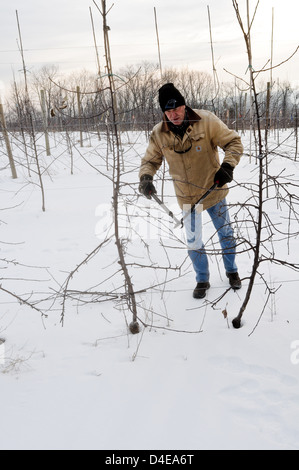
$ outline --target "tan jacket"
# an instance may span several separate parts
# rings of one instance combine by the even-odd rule
[[[168,162],[169,172],[172,177],[179,205],[183,209],[185,205],[193,204],[214,184],[214,175],[220,167],[220,162],[217,147],[222,148],[225,153],[224,162],[228,163],[234,168],[239,162],[243,152],[243,148],[240,137],[235,131],[231,130],[218,118],[211,112],[204,110],[193,110],[187,107],[190,124],[182,140],[169,130],[166,119],[155,126],[152,132],[146,153],[142,161],[139,176],[141,177],[146,174],[154,176],[162,164],[163,158]],[[229,193],[226,185],[221,188],[215,190],[204,200],[203,210],[213,206],[222,200]],[[190,149],[185,153],[178,153],[174,152]]]

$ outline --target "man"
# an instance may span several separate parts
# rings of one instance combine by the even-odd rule
[[[225,199],[229,189],[226,184],[232,181],[234,168],[239,162],[243,151],[243,147],[239,136],[235,131],[231,130],[211,112],[203,110],[194,110],[187,106],[184,98],[178,89],[171,83],[167,83],[159,89],[159,103],[164,114],[162,122],[155,126],[150,137],[149,145],[141,162],[139,191],[149,199],[156,190],[153,182],[153,178],[165,158],[169,167],[169,171],[173,181],[178,202],[186,217],[185,222],[188,249],[188,253],[195,271],[197,284],[193,293],[193,298],[204,298],[210,286],[209,279],[209,264],[202,237],[202,212],[189,210],[213,184],[217,182],[217,187],[203,202],[202,210],[207,210],[217,231],[222,249],[223,260],[226,272],[230,285],[233,289],[241,289],[241,284],[235,259],[236,252],[234,236]],[[220,162],[217,147],[222,148],[226,154],[221,165]]]

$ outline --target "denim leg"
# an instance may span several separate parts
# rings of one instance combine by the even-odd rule
[[[192,262],[196,275],[196,282],[207,282],[209,279],[209,271],[208,260],[202,239],[202,213],[192,212],[186,217],[185,222],[185,228],[187,240],[188,250],[188,254]],[[186,211],[182,214],[185,215]]]
[[[226,272],[231,273],[237,272],[238,270],[235,260],[236,254],[236,244],[233,230],[231,226],[228,208],[226,204],[226,198],[214,206],[208,209],[207,210],[210,216],[215,228],[217,231],[222,250],[223,261],[225,266]]]
[[[194,269],[196,274],[196,281],[197,283],[208,282],[209,280],[209,270],[208,259],[205,250],[204,246],[202,246],[202,248],[198,250],[188,250],[188,254],[193,264]]]

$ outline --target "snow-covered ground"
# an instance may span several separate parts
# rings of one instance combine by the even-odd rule
[[[61,321],[62,297],[55,297],[71,272],[112,232],[110,208],[112,191],[111,170],[106,168],[106,139],[88,138],[82,149],[73,135],[73,174],[71,174],[71,157],[63,133],[51,137],[52,157],[45,157],[42,135],[38,141],[44,173],[43,177],[46,211],[41,211],[41,195],[33,161],[30,178],[26,169],[23,147],[20,142],[14,141],[13,149],[17,162],[18,179],[11,179],[3,141],[0,142],[0,259],[1,263],[0,318],[0,359],[1,414],[0,449],[170,449],[299,449],[299,319],[296,293],[299,286],[299,273],[281,266],[264,263],[259,270],[271,289],[278,289],[260,317],[268,292],[259,274],[240,330],[235,330],[231,324],[244,299],[249,279],[244,279],[242,291],[229,293],[212,305],[228,287],[220,258],[211,255],[211,288],[205,300],[193,300],[194,274],[186,255],[183,230],[174,229],[166,214],[159,212],[155,203],[133,196],[133,190],[137,191],[138,165],[147,142],[141,133],[124,134],[124,174],[121,180],[131,184],[123,188],[127,203],[121,206],[121,214],[130,213],[130,222],[122,215],[122,235],[129,237],[126,258],[137,295],[139,317],[149,325],[137,335],[129,335],[127,325],[132,319],[120,296],[124,288],[113,237],[73,275],[68,286],[70,297],[66,300],[63,327]],[[287,175],[298,175],[298,163],[279,156],[283,151],[293,154],[292,137],[273,159],[271,168],[276,175],[283,169]],[[296,263],[299,241],[293,238],[289,244],[283,236],[274,241],[276,257]],[[243,183],[256,179],[257,164],[245,155],[235,173],[236,182]],[[275,200],[267,202],[267,214],[284,228],[288,224],[288,215]],[[238,256],[240,277],[247,278],[251,271],[252,255],[243,253]],[[228,200],[232,204],[248,199],[248,191],[233,183]],[[180,218],[171,185],[167,182],[166,202]],[[19,302],[11,293],[25,299],[44,311],[45,315]],[[120,294],[116,299],[83,294],[87,291]],[[211,228],[205,217],[205,237],[211,236]],[[242,224],[241,230],[247,231],[246,236],[252,237],[251,229]],[[248,136],[242,136],[248,150]],[[222,313],[225,308],[229,314],[226,320]]]

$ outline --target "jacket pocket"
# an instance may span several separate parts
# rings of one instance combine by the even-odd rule
[[[190,136],[191,140],[197,141],[205,138],[205,133],[195,133],[191,135]]]

